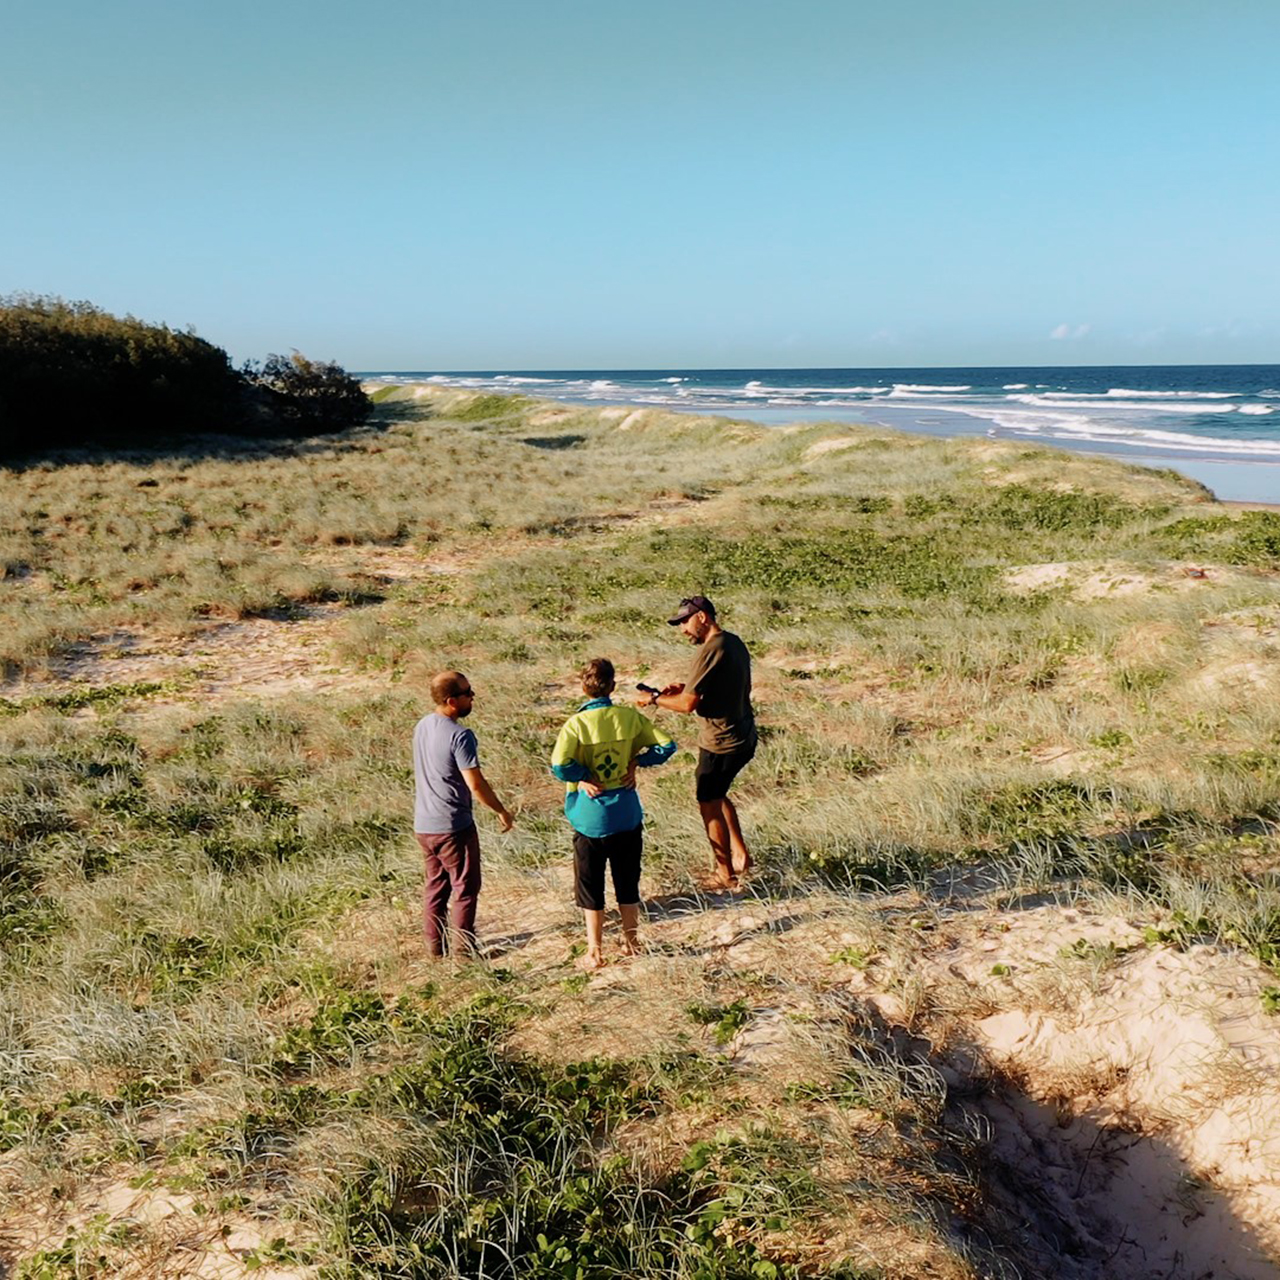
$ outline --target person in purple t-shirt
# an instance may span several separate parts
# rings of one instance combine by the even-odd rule
[[[459,723],[472,711],[475,693],[468,679],[458,671],[444,671],[430,681],[434,710],[416,724],[413,737],[413,757],[415,780],[415,835],[425,857],[424,928],[427,952],[437,958],[446,952],[446,916],[452,895],[452,922],[459,952],[469,953],[475,950],[475,915],[481,880],[479,839],[473,816],[473,797],[497,814],[504,834],[512,829],[514,818],[500,801],[481,771],[475,734]]]

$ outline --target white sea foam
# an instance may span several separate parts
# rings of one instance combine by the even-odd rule
[[[1133,390],[1121,388],[1112,388],[1105,393],[1107,398],[1152,398],[1163,399],[1167,398],[1188,399],[1232,399],[1239,393],[1223,392],[1205,392],[1181,390]]]
[[[874,395],[882,395],[889,394],[889,388],[874,386],[835,387],[800,385],[774,386],[758,381],[748,382],[741,391],[731,388],[703,388],[704,393],[710,395],[731,394],[744,394],[750,396],[758,396],[763,394],[789,396]]]
[[[1280,461],[1280,441],[1206,436],[1119,424],[1095,419],[1081,414],[1055,414],[1030,411],[994,411],[988,415],[969,410],[973,416],[988,416],[1003,429],[1026,435],[1129,446],[1137,448],[1193,453],[1213,453],[1260,457]]]
[[[1155,400],[1162,403],[1143,406],[1154,409],[1163,409],[1165,400],[1203,401],[1215,401],[1236,398],[1236,393],[1177,391],[1132,391],[1116,388],[1100,393],[1062,391],[1039,387],[1045,394],[1061,401],[1078,401],[1082,402],[1101,401],[1113,404],[1118,399],[1143,400]],[[1014,396],[1008,398],[1016,400],[1021,398]]]
[[[917,393],[948,392],[953,393],[971,391],[972,387],[968,385],[941,385],[919,384],[894,384],[892,393]]]
[[[1223,414],[1235,411],[1237,406],[1218,402],[1209,405],[1181,402],[1173,403],[1163,402],[1157,406],[1142,402],[1105,400],[1106,407],[1110,410],[1130,410],[1165,413],[1198,414],[1208,413]],[[1034,394],[1006,396],[1006,400],[1049,408],[1078,409],[1087,407],[1081,403],[1082,395],[1069,393],[1052,393],[1043,395]]]
[[[678,384],[687,381],[687,379],[682,377],[668,377],[660,380],[663,382],[670,384]]]
[[[1275,412],[1274,407],[1260,404],[1243,404],[1238,407],[1239,414],[1254,416],[1264,416],[1269,415]]]
[[[1043,384],[1039,384],[1035,392],[1064,401],[1095,401],[1108,399],[1107,393],[1095,393],[1060,391],[1048,387]],[[1018,401],[1026,398],[1021,396],[1009,396],[1009,400]],[[1032,398],[1036,398],[1034,392]]]
[[[1023,390],[1027,389],[1029,384],[1021,383],[1019,384],[1005,384],[1002,389],[1005,390]]]

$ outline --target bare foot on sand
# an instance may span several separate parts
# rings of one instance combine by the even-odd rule
[[[722,869],[717,868],[700,881],[701,887],[707,891],[716,892],[730,891],[738,887],[736,877],[727,873]]]
[[[603,968],[606,962],[601,953],[588,951],[576,961],[576,966],[580,969],[587,971],[594,971]]]
[[[624,940],[620,947],[621,954],[626,957],[632,957],[640,954],[640,947],[638,943],[629,942]]]

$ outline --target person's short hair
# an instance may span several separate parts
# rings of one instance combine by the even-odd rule
[[[441,672],[435,675],[430,682],[430,690],[434,705],[443,706],[448,699],[461,696],[463,692],[469,685],[469,679],[459,671],[450,670]]]
[[[608,658],[594,658],[581,669],[581,676],[583,691],[593,697],[603,696],[612,691],[616,683],[614,666]]]

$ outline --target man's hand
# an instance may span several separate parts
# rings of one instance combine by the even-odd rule
[[[468,768],[461,771],[465,782],[473,797],[498,816],[502,833],[510,832],[514,823],[514,817],[501,802],[478,766],[473,768]]]
[[[658,698],[670,695],[677,695],[684,691],[685,685],[678,682],[667,685],[655,693],[646,693],[643,698],[636,698],[635,705],[641,709],[658,706]]]

